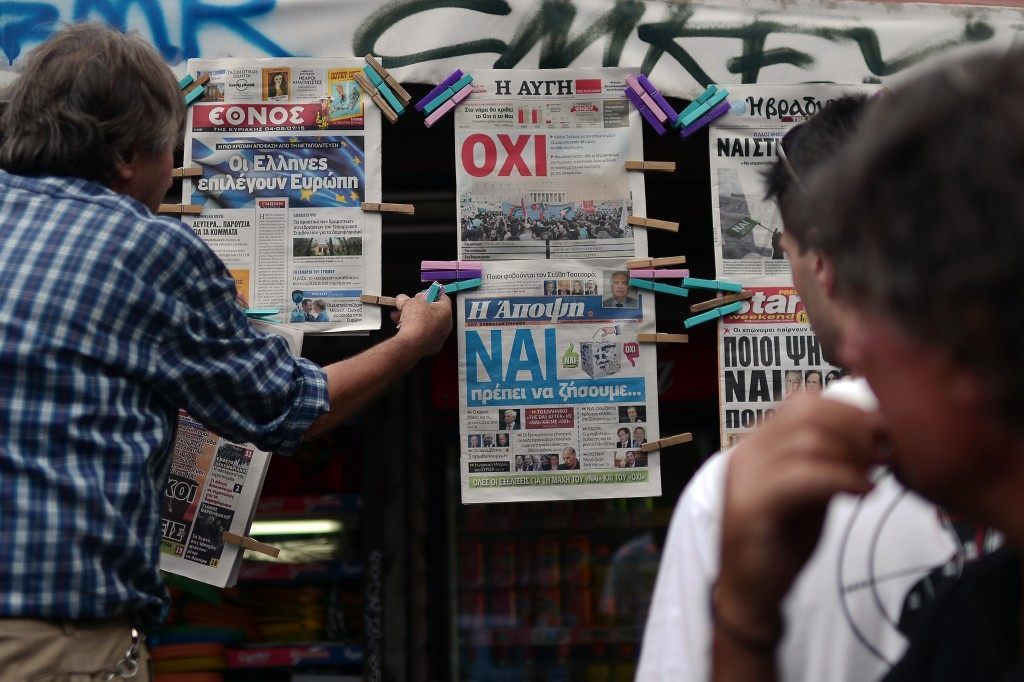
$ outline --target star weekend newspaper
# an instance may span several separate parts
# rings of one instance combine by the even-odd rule
[[[659,439],[655,345],[637,343],[638,332],[654,332],[654,300],[650,294],[628,287],[624,259],[483,262],[482,288],[456,294],[460,367],[460,457],[462,501],[467,503],[655,496],[661,493],[660,458],[657,452],[643,453],[642,444]]]
[[[363,67],[362,59],[287,59],[189,60],[188,74],[210,76],[204,95],[190,106],[185,144],[185,165],[201,168],[202,176],[184,181],[183,201],[202,206],[201,214],[185,218],[194,231],[209,244],[230,270],[250,308],[278,310],[274,320],[295,325],[306,332],[363,332],[380,327],[380,308],[359,303],[360,293],[381,291],[381,220],[379,214],[362,212],[363,201],[381,201],[380,112],[367,101],[353,75]]]
[[[873,95],[880,86],[864,84],[844,85],[818,83],[794,85],[752,85],[728,86],[730,111],[710,126],[709,145],[716,272],[720,278],[740,283],[754,294],[736,314],[725,317],[718,325],[718,345],[721,447],[730,447],[772,415],[786,399],[802,391],[819,392],[842,375],[839,369],[828,363],[793,282],[790,265],[779,244],[784,227],[774,200],[765,198],[765,172],[778,160],[780,142],[789,130],[810,118],[829,102],[848,94]],[[797,174],[795,183],[808,181]]]

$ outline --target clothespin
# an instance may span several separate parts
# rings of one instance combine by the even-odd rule
[[[723,101],[691,124],[682,128],[680,135],[684,140],[713,121],[729,112],[731,106],[727,101]]]
[[[742,289],[742,285],[735,283],[722,280],[712,280],[688,277],[683,279],[683,286],[702,289],[739,293]]]
[[[636,77],[637,82],[666,116],[669,121],[673,121],[677,118],[677,114],[661,93],[648,79],[646,75],[642,73],[638,73]]]
[[[404,114],[405,108],[380,75],[369,65],[363,66],[363,73],[369,79],[372,84],[385,99],[398,116]]]
[[[364,212],[382,212],[397,213],[411,215],[415,213],[415,206],[412,204],[362,202],[361,207]]]
[[[442,291],[442,285],[436,281],[431,284],[426,293],[425,299],[429,304],[437,301]]]
[[[691,313],[695,313],[751,298],[754,292],[749,290],[745,290],[738,293],[719,297],[700,303],[689,306]]]
[[[685,127],[690,125],[725,100],[728,95],[728,90],[721,88],[712,93],[708,98],[688,113],[684,110],[677,119],[681,126]]]
[[[250,537],[240,535],[226,531],[224,531],[222,535],[224,541],[227,543],[241,546],[242,548],[247,549],[267,555],[276,558],[280,555],[280,549],[258,541]]]
[[[683,433],[660,439],[656,441],[646,443],[641,446],[641,452],[649,452],[659,450],[674,445],[690,442],[694,439],[691,433]]]
[[[193,166],[191,167],[181,167],[172,169],[171,178],[197,177],[202,176],[202,168]]]
[[[262,319],[276,315],[280,313],[280,309],[275,308],[261,309],[247,308],[244,312],[247,318],[256,319]]]
[[[735,302],[723,306],[717,307],[684,320],[684,326],[687,330],[699,324],[721,318],[739,311],[742,307],[742,302]]]
[[[632,277],[629,280],[629,285],[638,288],[645,289],[659,293],[664,293],[682,297],[688,297],[688,291],[684,288]]]
[[[184,204],[159,204],[157,211],[157,213],[180,215],[184,214],[191,215],[199,215],[204,207],[202,205]]]
[[[680,265],[685,264],[686,260],[685,256],[677,256],[675,257],[648,258],[627,260],[626,265],[627,269],[631,270],[641,268],[653,268],[665,266]]]
[[[423,111],[427,104],[433,101],[436,97],[449,88],[462,78],[464,74],[460,69],[456,69],[447,77],[433,88],[427,95],[414,105],[417,111]]]
[[[635,277],[639,277],[651,279],[682,279],[689,276],[689,269],[630,269],[630,276]]]
[[[397,307],[397,302],[394,297],[380,296],[376,295],[362,294],[359,298],[360,302],[367,304],[385,307]]]
[[[637,94],[633,88],[627,85],[625,92],[626,96],[637,109],[650,126],[660,135],[666,134],[666,128],[662,125],[661,120],[668,120],[663,112],[655,106],[656,114],[643,100],[641,96]],[[647,99],[653,104],[653,100]]]
[[[472,84],[467,84],[456,92],[446,101],[430,114],[426,117],[425,122],[426,127],[432,127],[433,124],[450,111],[458,104],[468,97],[472,92]]]
[[[482,267],[481,262],[475,261],[421,261],[421,282],[427,282],[437,280],[455,280],[475,278],[480,278],[482,274]]]
[[[658,333],[641,333],[636,336],[639,343],[688,343],[688,335],[684,334]]]
[[[404,106],[407,106],[411,100],[411,96],[385,68],[380,63],[372,54],[368,54],[363,57],[368,64],[387,84]]]
[[[679,222],[667,221],[630,215],[627,219],[627,223],[634,226],[664,230],[673,232],[677,232],[679,228]]]
[[[625,163],[625,169],[630,170],[668,172],[675,172],[677,163],[668,161],[647,161],[627,160]]]
[[[703,92],[686,107],[680,113],[676,120],[677,127],[683,126],[682,121],[684,117],[688,116],[695,111],[716,93],[718,89],[716,85],[712,84],[707,86]]]
[[[479,288],[482,284],[482,280],[479,278],[473,278],[471,279],[463,280],[450,283],[444,285],[444,289],[447,294]]]
[[[398,119],[398,115],[391,107],[384,96],[373,85],[369,78],[361,71],[356,71],[353,75],[363,90],[372,100],[391,123],[395,123]]]
[[[184,96],[186,106],[190,105],[197,99],[205,93],[205,86],[210,80],[208,73],[204,73],[197,79],[190,74],[186,74],[183,78],[179,80],[179,86]]]

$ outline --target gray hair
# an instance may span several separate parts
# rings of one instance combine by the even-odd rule
[[[0,122],[0,168],[16,174],[72,176],[108,184],[117,177],[117,163],[136,153],[150,155],[171,149],[181,140],[185,111],[183,97],[175,77],[155,49],[137,36],[124,34],[104,24],[92,22],[73,25],[55,34],[29,54],[21,76],[4,93],[5,104]]]

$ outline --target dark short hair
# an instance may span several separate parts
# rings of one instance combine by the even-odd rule
[[[815,170],[835,155],[850,139],[860,123],[869,100],[865,95],[846,95],[831,101],[805,122],[793,128],[784,137],[786,146],[785,153],[792,168],[792,172],[779,157],[765,173],[765,199],[774,200],[778,205],[782,214],[785,231],[795,237],[801,249],[806,248],[807,223],[799,218],[801,213],[793,209],[796,202],[807,198],[800,187],[800,182],[806,183]]]
[[[1015,308],[1024,296],[1024,48],[997,55],[988,54],[940,66],[871,104],[855,144],[847,145],[808,186],[814,199],[808,210],[831,227],[815,232],[813,244],[834,262],[837,297],[862,309],[878,311],[922,344],[946,352],[954,362],[977,373],[991,389],[993,401],[1009,424],[1019,424],[1024,408],[1024,364],[1024,318]]]
[[[108,184],[117,177],[117,163],[135,153],[150,155],[170,149],[180,140],[184,126],[184,102],[176,78],[155,49],[139,37],[124,34],[104,24],[89,22],[69,26],[30,52],[20,77],[7,89],[0,127],[0,167],[14,174],[72,176]]]

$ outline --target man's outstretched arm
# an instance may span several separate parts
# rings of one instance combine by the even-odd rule
[[[364,408],[378,398],[398,379],[406,373],[421,359],[439,351],[452,328],[452,312],[450,300],[443,294],[437,302],[428,303],[421,297],[411,298],[401,294],[397,298],[397,312],[391,315],[400,325],[396,335],[356,355],[325,367],[330,401],[330,410],[315,420],[303,438],[308,439],[317,437]]]

